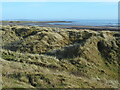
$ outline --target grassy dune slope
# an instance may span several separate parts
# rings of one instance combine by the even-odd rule
[[[24,88],[37,88],[35,87],[44,88],[117,88],[119,83],[118,82],[118,62],[120,58],[120,32],[114,31],[97,31],[87,30],[65,29],[45,27],[29,26],[11,26],[7,25],[9,26],[3,26],[0,31],[0,33],[2,37],[2,46],[3,48],[1,49],[2,57],[1,62],[3,66],[2,71],[3,88],[17,88],[19,87]]]

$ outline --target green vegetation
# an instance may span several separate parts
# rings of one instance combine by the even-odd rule
[[[119,66],[118,62],[120,58],[120,32],[114,31],[97,31],[87,30],[79,29],[81,30],[71,29],[52,28],[48,27],[28,26],[13,25],[9,26],[10,25],[6,25],[1,27],[0,34],[2,38],[2,49],[0,50],[2,54],[1,61],[2,67],[3,65],[2,72],[3,88],[59,88],[118,88],[119,83],[118,80],[118,72]]]

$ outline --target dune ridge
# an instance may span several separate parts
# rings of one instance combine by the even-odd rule
[[[2,57],[1,61],[3,68],[2,76],[3,82],[3,87],[6,88],[12,88],[16,87],[27,88],[79,88],[118,88],[119,83],[118,79],[119,71],[119,64],[118,62],[120,58],[120,32],[118,31],[107,31],[105,30],[101,31],[97,31],[86,29],[67,29],[59,28],[45,27],[33,26],[11,25],[3,25],[1,28],[0,32],[2,40],[2,50],[1,48]]]

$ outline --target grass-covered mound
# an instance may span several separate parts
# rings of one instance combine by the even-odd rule
[[[18,87],[27,88],[33,88],[37,87],[42,88],[97,88],[117,88],[118,86],[118,71],[119,67],[118,62],[120,58],[120,32],[114,31],[99,31],[85,30],[79,29],[81,30],[71,29],[65,29],[45,27],[31,26],[3,26],[1,29],[0,33],[2,37],[2,46],[3,48],[1,49],[2,57],[1,62],[3,67],[2,69],[2,73],[3,87],[6,88],[14,88]]]

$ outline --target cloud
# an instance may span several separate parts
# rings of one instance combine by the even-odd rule
[[[119,2],[119,0],[1,0],[1,2]]]

